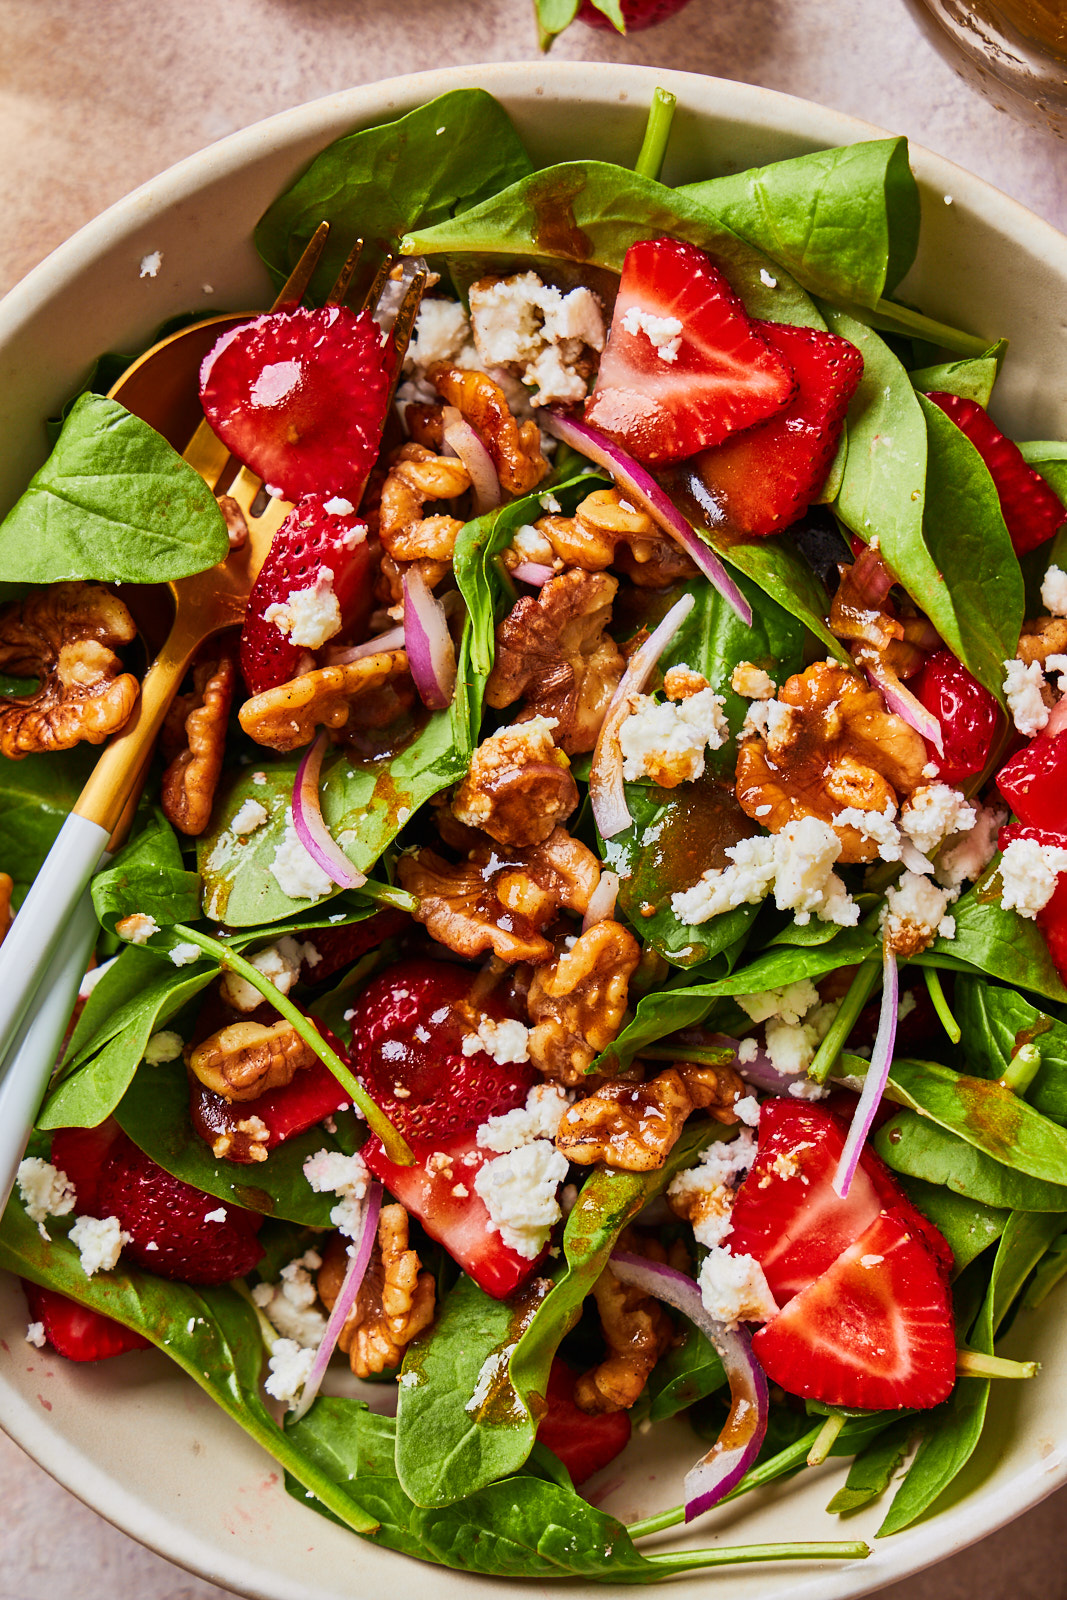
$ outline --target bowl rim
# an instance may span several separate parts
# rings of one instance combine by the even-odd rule
[[[815,148],[894,136],[884,128],[818,103],[757,85],[669,68],[630,63],[543,61],[477,63],[401,75],[340,91],[273,114],[189,155],[119,199],[53,250],[0,300],[0,343],[62,292],[90,260],[206,185],[237,171],[273,147],[322,135],[324,144],[336,137],[339,119],[356,128],[397,115],[451,88],[484,87],[500,99],[529,94],[538,78],[543,92],[596,103],[636,99],[658,84],[675,91],[681,104],[687,88],[716,96],[716,112],[763,131],[811,139]],[[62,1486],[120,1530],[181,1568],[257,1600],[321,1600],[322,1589],[290,1581],[218,1546],[191,1539],[64,1439],[61,1428],[23,1400],[0,1372],[0,1427]],[[1066,1448],[1021,1472],[985,1506],[981,1486],[950,1507],[874,1547],[867,1560],[811,1569],[811,1577],[792,1572],[777,1582],[768,1575],[767,1600],[852,1600],[953,1556],[1033,1507],[1067,1481]],[[1026,235],[1034,251],[1052,262],[1067,280],[1067,236],[986,180],[909,138],[911,163],[920,181],[971,206],[1007,234]]]

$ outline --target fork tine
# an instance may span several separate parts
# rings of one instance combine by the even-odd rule
[[[330,230],[330,223],[324,220],[318,226],[272,306],[272,313],[294,308],[301,302],[324,250]]]
[[[382,261],[379,266],[372,282],[361,302],[361,309],[374,311],[380,298],[386,282],[393,269],[397,264],[398,258],[393,254],[389,254]]]
[[[424,292],[427,286],[428,273],[421,268],[410,281],[393,323],[392,338],[394,353],[394,374],[398,380]]]
[[[342,267],[334,284],[324,303],[328,305],[339,305],[343,303],[363,252],[364,242],[363,238],[358,238]]]

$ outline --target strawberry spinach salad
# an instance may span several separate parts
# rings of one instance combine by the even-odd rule
[[[658,181],[674,100],[658,92],[635,169],[580,159],[535,171],[501,105],[472,88],[336,142],[265,213],[255,242],[280,285],[324,218],[332,229],[305,304],[229,328],[200,369],[203,414],[235,456],[292,506],[255,581],[241,635],[209,642],[171,716],[128,842],[91,886],[101,931],[92,969],[0,1229],[0,1264],[24,1281],[32,1341],[84,1361],[157,1345],[283,1465],[292,1494],[365,1537],[430,1562],[501,1576],[647,1582],[706,1565],[866,1554],[856,1541],[648,1551],[641,1539],[832,1455],[853,1458],[831,1514],[891,1497],[880,1533],[896,1533],[935,1506],[979,1447],[991,1383],[1036,1374],[993,1349],[1004,1320],[1043,1301],[1067,1270],[1067,510],[1067,444],[1009,441],[987,412],[1005,346],[936,322],[895,296],[918,245],[919,203],[903,140],[874,141],[670,189]],[[241,519],[145,424],[101,393],[122,368],[109,356],[59,422],[53,453],[1,526],[0,868],[16,906],[91,767],[91,750],[129,717],[138,682],[136,599],[120,587],[206,569],[242,540]],[[600,1470],[657,1424],[684,1414],[698,1455],[673,1509],[627,1527],[594,1505]],[[324,302],[355,235],[399,253],[374,314]],[[418,271],[424,294],[401,366],[384,330]],[[338,1394],[338,1356],[360,1383]]]

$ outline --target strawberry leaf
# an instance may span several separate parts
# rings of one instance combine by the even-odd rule
[[[554,37],[562,32],[570,25],[578,11],[579,0],[535,0],[535,10],[538,24],[540,48],[546,52],[550,47]]]

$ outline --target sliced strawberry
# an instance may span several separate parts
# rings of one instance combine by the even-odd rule
[[[927,743],[927,754],[942,782],[959,784],[981,772],[989,759],[994,743],[1003,725],[1003,713],[994,697],[947,648],[931,655],[923,666],[915,691],[920,702],[939,720],[942,736],[942,754],[938,754],[932,744]]]
[[[338,972],[353,965],[370,951],[376,949],[411,926],[410,914],[390,908],[385,908],[360,922],[311,930],[305,936],[319,955],[319,962],[304,968],[304,980],[317,986]]]
[[[327,511],[327,505],[352,503],[309,494],[293,508],[276,534],[250,594],[240,642],[240,666],[251,693],[256,694],[293,678],[311,641],[327,642],[319,636],[330,621],[316,625],[314,618],[307,633],[300,626],[300,610],[287,606],[293,594],[311,590],[319,597],[312,605],[337,622],[333,635],[364,631],[373,605],[371,552],[367,540],[367,526],[352,512]],[[286,609],[266,615],[274,605]]]
[[[997,775],[996,782],[1002,795],[1021,822],[1035,828],[1067,834],[1067,730],[1051,735],[1038,735],[1006,762]]]
[[[618,1455],[630,1440],[631,1420],[627,1411],[592,1414],[582,1411],[573,1399],[577,1374],[558,1357],[551,1365],[545,1397],[548,1409],[538,1425],[537,1439],[557,1456],[568,1470],[575,1485],[579,1486]]]
[[[1059,874],[1053,896],[1037,914],[1036,921],[1043,934],[1054,965],[1061,978],[1067,983],[1067,874]],[[998,846],[1003,852],[1014,839],[1030,839],[1048,848],[1067,849],[1067,821],[1060,832],[1031,826],[1012,825],[1001,828],[998,835]]]
[[[112,1358],[131,1350],[151,1347],[148,1340],[111,1318],[85,1307],[56,1291],[22,1280],[32,1320],[42,1322],[47,1341],[57,1353],[72,1361],[89,1362]]]
[[[940,407],[971,441],[984,461],[997,490],[1004,519],[1016,554],[1022,555],[1052,538],[1067,519],[1067,510],[1051,487],[1024,459],[1017,445],[1003,435],[976,401],[941,392],[932,392],[927,397]]]
[[[291,501],[310,494],[345,496],[358,506],[368,474],[378,452],[388,404],[389,380],[379,329],[369,313],[331,306],[268,314],[225,333],[203,361],[200,374],[200,394],[205,416],[218,436],[239,459]]]
[[[933,1257],[896,1214],[880,1213],[853,1244],[753,1337],[752,1348],[769,1379],[792,1394],[833,1406],[865,1409],[928,1408],[942,1402],[953,1389],[956,1363],[955,1331],[950,1290]]]
[[[712,492],[733,527],[747,534],[768,535],[792,525],[807,509],[821,489],[839,445],[845,414],[863,373],[863,358],[854,345],[830,332],[767,322],[752,324],[794,373],[799,388],[784,410],[700,456],[693,466],[706,488]]]
[[[81,1129],[77,1128],[57,1130],[52,1136],[50,1152],[52,1163],[69,1178],[76,1190],[78,1211],[96,1215],[99,1184],[105,1160],[120,1132],[118,1125],[111,1117],[96,1128]]]
[[[637,242],[626,253],[609,336],[593,392],[587,404],[586,419],[647,464],[685,459],[781,411],[796,388],[790,366],[766,341],[721,272],[704,252],[685,242],[662,238]]]
[[[251,1150],[271,1149],[319,1124],[327,1117],[350,1103],[350,1096],[322,1062],[317,1061],[297,1072],[291,1083],[248,1101],[229,1103],[190,1074],[190,1118],[196,1133],[214,1148],[220,1139],[227,1140],[224,1159],[241,1164],[254,1163],[263,1158]],[[253,1141],[240,1125],[257,1116],[267,1129],[267,1138]]]

